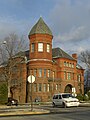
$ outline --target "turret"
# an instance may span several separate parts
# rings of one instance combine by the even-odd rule
[[[29,34],[30,46],[30,58],[31,62],[33,60],[37,60],[41,59],[44,60],[48,61],[46,60],[51,61],[52,59],[52,40],[53,36],[51,31],[49,27],[47,25],[43,20],[41,17],[40,18],[36,24],[34,25]]]

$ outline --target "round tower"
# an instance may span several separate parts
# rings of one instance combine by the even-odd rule
[[[29,36],[30,44],[30,62],[38,62],[36,61],[41,62],[51,62],[52,60],[52,40],[53,36],[51,31],[50,29],[45,22],[44,22],[42,18],[40,16],[40,18],[37,23],[33,26],[30,32],[28,38]]]
[[[46,24],[40,16],[40,19],[38,21],[33,27],[30,32],[28,38],[29,36],[30,44],[30,51],[29,56],[30,54],[29,70],[29,75],[31,75],[31,74],[35,76],[35,81],[33,85],[33,101],[37,98],[39,97],[41,100],[42,101],[43,101],[47,100],[49,95],[47,95],[48,88],[49,86],[48,82],[48,78],[52,76],[52,40],[53,36],[51,31],[49,27]],[[49,91],[48,94],[50,94]],[[42,95],[41,93],[42,91]],[[47,91],[46,90],[47,88]]]

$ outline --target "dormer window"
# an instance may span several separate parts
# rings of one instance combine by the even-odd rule
[[[43,43],[38,43],[38,52],[43,52]]]

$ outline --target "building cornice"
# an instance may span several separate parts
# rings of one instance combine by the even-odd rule
[[[45,61],[52,62],[52,60],[46,59],[32,59],[29,61]]]

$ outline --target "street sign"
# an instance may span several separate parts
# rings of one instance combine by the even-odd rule
[[[33,75],[29,75],[31,76],[28,76],[28,81],[29,83],[33,83],[35,81],[35,77]]]

